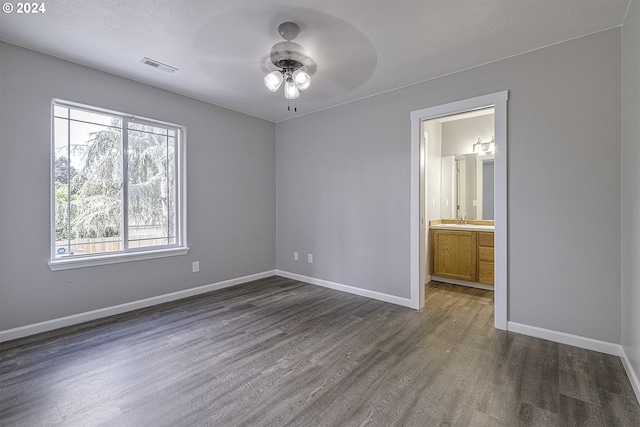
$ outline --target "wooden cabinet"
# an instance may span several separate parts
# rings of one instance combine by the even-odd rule
[[[431,255],[431,275],[436,276],[480,283],[488,285],[494,285],[494,232],[440,229],[431,229],[430,249]]]
[[[475,282],[477,281],[477,232],[471,231],[446,230],[444,229],[440,230],[432,229],[433,255],[433,275]]]
[[[494,233],[486,232],[478,232],[478,282],[483,284],[494,285]]]

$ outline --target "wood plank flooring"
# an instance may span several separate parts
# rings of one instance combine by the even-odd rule
[[[491,426],[640,426],[640,409],[619,358],[494,329],[492,292],[433,282],[426,288],[427,308],[418,311],[277,277],[272,277],[231,288],[30,337],[0,344],[0,426],[13,426]]]

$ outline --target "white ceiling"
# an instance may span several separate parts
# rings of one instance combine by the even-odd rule
[[[20,15],[14,12],[0,14],[0,39],[12,43],[275,122],[330,107],[621,25],[631,0],[279,0],[47,0],[43,14]],[[289,111],[281,88],[276,94],[268,91],[261,80],[272,67],[267,60],[271,46],[282,40],[277,31],[278,24],[286,21],[296,22],[302,28],[296,40],[318,64],[310,86],[297,100],[297,112]],[[171,74],[139,63],[144,56],[178,68],[176,73]]]

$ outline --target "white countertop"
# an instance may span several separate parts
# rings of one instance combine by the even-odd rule
[[[461,230],[470,231],[485,231],[494,232],[494,226],[490,225],[485,225],[463,224],[439,224],[435,225],[431,225],[430,228],[435,229]]]

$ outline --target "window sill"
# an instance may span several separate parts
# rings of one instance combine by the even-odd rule
[[[107,255],[103,255],[95,257],[86,257],[69,259],[53,260],[48,263],[49,267],[52,271],[64,270],[105,265],[128,262],[145,260],[165,257],[185,255],[189,252],[189,247],[178,247],[180,248],[163,249],[141,252],[120,253]]]

